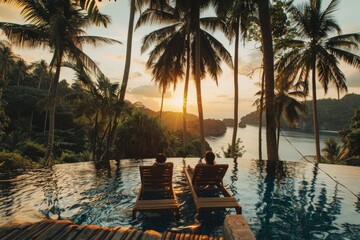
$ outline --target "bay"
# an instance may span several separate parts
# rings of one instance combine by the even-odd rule
[[[312,133],[295,131],[282,131],[279,144],[279,155],[280,159],[288,161],[304,161],[303,156],[315,156],[315,141]],[[242,157],[248,159],[259,159],[258,148],[258,126],[247,125],[246,128],[238,128],[237,138],[238,136],[244,142],[241,144],[245,146],[245,153]],[[228,144],[230,144],[232,139],[233,129],[232,127],[227,127],[227,131],[224,135],[217,137],[206,137],[207,142],[209,143],[213,151],[223,157],[221,147],[227,148]],[[324,141],[331,137],[336,139],[339,144],[342,144],[341,137],[337,132],[325,131],[320,131],[320,147],[321,149],[325,147]],[[263,159],[267,159],[266,148],[266,129],[262,128],[262,145]]]

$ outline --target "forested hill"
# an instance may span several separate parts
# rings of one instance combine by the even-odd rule
[[[181,112],[162,111],[161,121],[169,128],[173,130],[182,130],[183,124],[183,116]],[[204,130],[206,136],[220,136],[226,133],[226,126],[224,122],[220,120],[214,119],[204,119]],[[187,120],[187,131],[195,136],[198,135],[199,123],[198,117],[195,115],[187,113],[186,122]],[[150,115],[157,116],[159,115],[159,112],[155,112],[149,109],[147,110]]]
[[[360,107],[360,95],[356,94],[348,94],[339,100],[335,99],[322,99],[318,100],[318,112],[319,126],[320,130],[327,130],[336,131],[349,128],[350,122],[355,110]],[[306,118],[302,118],[300,123],[298,125],[298,129],[306,131],[312,131],[312,120],[313,116],[312,111],[312,101],[305,101],[308,108],[308,115]],[[258,125],[258,115],[256,111],[255,111],[241,118],[241,121],[247,124],[254,125]],[[282,126],[286,126],[283,123]],[[265,121],[262,122],[265,123]]]

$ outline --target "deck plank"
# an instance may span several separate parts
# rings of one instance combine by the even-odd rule
[[[66,238],[71,232],[76,231],[77,231],[78,225],[70,225],[66,227],[63,231],[63,232],[60,233],[51,240],[62,240]]]
[[[5,236],[6,237],[2,237],[3,240],[10,239],[16,239],[18,240],[27,239],[27,236],[32,236],[43,229],[44,228],[49,224],[49,221],[45,221],[38,222],[22,230],[18,228],[10,234]]]
[[[101,231],[101,227],[100,227],[96,225],[86,225],[86,226],[75,239],[76,240],[86,240],[91,239],[96,236],[99,231]]]
[[[111,232],[111,230],[107,228],[103,228],[102,231],[98,232],[98,233],[94,238],[93,240],[104,240]]]
[[[129,232],[129,228],[122,228],[118,229],[111,239],[112,240],[121,240],[125,235],[126,237],[128,230]]]
[[[205,235],[198,235],[186,233],[182,233],[167,231],[162,234],[152,230],[142,231],[137,229],[125,227],[126,228],[116,227],[112,228],[102,227],[95,225],[78,225],[68,220],[56,220],[46,219],[39,222],[0,227],[0,239],[3,240],[161,240],[224,240],[221,236],[220,238],[214,237],[209,237]]]
[[[112,238],[116,233],[120,228],[121,230],[121,227],[116,227],[112,229],[111,229],[109,234],[108,232],[108,235],[102,240],[111,240]]]
[[[53,224],[50,226],[37,237],[34,239],[39,240],[43,240],[54,239],[57,234],[59,233],[59,234],[64,231],[66,227],[72,224],[72,222],[68,220],[60,220],[58,221],[57,221]]]
[[[72,231],[67,235],[63,237],[66,237],[62,240],[74,240],[81,232],[85,227],[86,229],[86,225],[82,225],[78,226],[79,227],[72,229],[75,231]]]

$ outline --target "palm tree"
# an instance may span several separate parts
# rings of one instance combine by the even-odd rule
[[[225,21],[225,26],[222,26],[221,21],[219,26],[225,33],[231,42],[234,37],[234,71],[233,69],[234,77],[234,114],[233,133],[231,147],[231,152],[230,157],[232,158],[236,157],[235,155],[235,151],[237,139],[238,121],[239,123],[238,113],[239,85],[238,80],[239,50],[239,46],[240,36],[243,43],[246,40],[248,27],[250,22],[250,18],[254,11],[254,6],[252,1],[246,0],[238,0],[234,1],[230,0],[231,1],[224,1],[217,9],[217,15]]]
[[[329,138],[325,140],[325,146],[322,150],[322,151],[324,154],[323,159],[328,162],[331,163],[335,163],[340,160],[341,151],[341,147],[340,146],[334,138]]]
[[[28,68],[27,64],[24,59],[21,59],[21,58],[16,62],[15,67],[18,75],[17,78],[17,86],[19,86],[21,81],[23,81],[25,78],[27,74]]]
[[[298,77],[298,82],[305,84],[307,91],[308,87],[308,81],[311,72],[311,77],[313,108],[313,126],[316,145],[316,158],[319,162],[321,157],[320,151],[319,132],[317,112],[316,79],[320,82],[326,94],[327,92],[329,83],[333,83],[337,89],[338,93],[347,91],[346,80],[345,76],[339,67],[339,59],[352,66],[360,68],[360,57],[348,50],[352,48],[357,48],[360,40],[360,33],[354,33],[341,35],[341,29],[334,19],[333,14],[336,10],[340,0],[332,0],[326,8],[322,11],[322,0],[310,0],[306,3],[297,7],[293,5],[290,9],[298,31],[300,39],[288,39],[278,46],[285,49],[285,55],[279,60],[278,68],[284,70],[284,74],[288,74],[289,79]],[[335,31],[338,35],[331,37],[328,36]]]
[[[38,78],[38,84],[37,88],[40,89],[41,89],[41,85],[45,77],[49,76],[50,75],[49,71],[49,67],[45,60],[41,60],[36,62],[35,62],[31,64],[31,68],[33,69],[33,73],[36,78]]]
[[[265,85],[266,117],[266,128],[267,150],[268,159],[274,160],[278,160],[278,153],[276,147],[275,119],[275,113],[274,90],[274,60],[273,45],[271,27],[270,21],[269,0],[257,0],[261,32],[261,36],[263,52],[264,71],[265,79]]]
[[[1,85],[0,86],[2,88],[7,85],[7,78],[10,71],[14,66],[17,57],[13,52],[11,48],[11,45],[5,41],[1,41],[0,50],[0,74],[2,81]],[[1,93],[0,91],[0,95],[1,97]]]
[[[74,112],[76,121],[80,123],[91,127],[90,132],[93,157],[95,163],[109,165],[110,154],[110,150],[112,142],[112,133],[114,117],[120,108],[120,104],[118,100],[119,84],[115,83],[111,83],[109,79],[102,75],[97,78],[98,79],[94,83],[88,73],[81,68],[78,68],[75,64],[66,62],[66,66],[75,70],[77,77],[76,87],[78,93],[79,99],[76,103]]]
[[[94,61],[82,51],[82,44],[87,43],[95,45],[99,43],[119,43],[118,41],[107,38],[95,36],[86,36],[83,29],[94,24],[106,26],[110,21],[109,17],[98,14],[96,18],[85,11],[72,0],[56,1],[58,0],[39,0],[31,1],[9,0],[8,3],[14,3],[18,6],[23,8],[22,13],[25,17],[25,20],[31,23],[23,25],[10,23],[0,23],[0,27],[8,38],[15,44],[22,46],[36,47],[49,46],[53,53],[53,57],[50,64],[51,68],[55,67],[55,73],[52,81],[50,97],[50,111],[48,141],[46,158],[48,161],[53,148],[54,138],[54,130],[57,87],[59,80],[62,62],[66,59],[73,59],[79,66],[83,66],[94,71],[97,74],[101,74],[100,70]],[[6,0],[0,0],[1,2]]]
[[[305,116],[307,113],[307,108],[305,103],[298,100],[300,98],[305,99],[306,93],[303,91],[296,90],[297,87],[293,85],[293,82],[286,79],[277,78],[275,84],[275,119],[277,131],[277,151],[279,151],[279,143],[281,127],[281,117],[289,127],[293,127],[300,120],[300,116]]]
[[[119,98],[120,102],[124,102],[129,77],[131,61],[132,42],[132,38],[134,29],[134,25],[135,15],[136,11],[140,11],[143,7],[147,5],[154,6],[161,6],[165,4],[165,0],[130,0],[130,10],[129,21],[127,38],[127,42],[126,57],[124,71],[123,78],[121,86],[120,94]]]
[[[231,56],[221,43],[203,29],[197,31],[194,23],[200,22],[205,24],[210,19],[197,19],[198,15],[194,14],[192,8],[187,8],[194,2],[178,1],[175,7],[168,5],[162,7],[162,9],[150,9],[143,14],[139,19],[138,26],[150,21],[160,23],[166,23],[172,25],[158,29],[144,37],[142,51],[146,51],[151,45],[157,44],[150,53],[150,55],[147,66],[153,69],[154,80],[167,83],[169,82],[175,86],[179,78],[183,76],[185,66],[186,68],[184,93],[187,92],[187,82],[188,82],[190,66],[195,76],[195,80],[197,95],[199,116],[200,134],[203,150],[205,150],[205,141],[203,125],[203,117],[200,80],[196,81],[196,76],[204,78],[207,72],[217,81],[217,75],[221,72],[220,63],[222,58],[227,64],[232,65]],[[200,41],[203,50],[197,55],[197,41]],[[198,74],[196,68],[199,67],[200,71]],[[183,108],[185,116],[187,111]],[[184,99],[188,99],[185,94]]]

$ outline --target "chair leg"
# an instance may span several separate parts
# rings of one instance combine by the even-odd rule
[[[240,207],[236,207],[236,210],[237,214],[242,214],[242,208]]]

